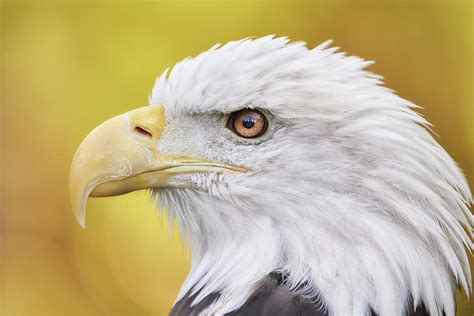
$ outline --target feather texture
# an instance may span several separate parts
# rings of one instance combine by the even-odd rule
[[[303,42],[290,43],[288,39],[268,37],[247,39],[216,46],[193,58],[187,58],[159,77],[150,96],[150,104],[161,103],[165,105],[168,125],[157,146],[163,151],[177,150],[247,167],[252,171],[245,174],[198,174],[182,175],[194,184],[194,189],[163,189],[154,191],[161,207],[166,207],[173,218],[178,220],[183,234],[192,246],[192,268],[178,296],[177,302],[190,292],[196,305],[213,293],[220,293],[219,298],[204,312],[208,314],[225,314],[239,309],[271,271],[281,271],[288,275],[287,283],[290,289],[312,297],[320,297],[329,315],[368,315],[371,310],[380,315],[400,315],[423,302],[430,315],[445,313],[450,316],[455,314],[454,288],[458,285],[471,294],[471,276],[466,249],[472,251],[473,216],[470,210],[472,196],[460,168],[429,133],[429,123],[415,111],[416,106],[383,86],[382,78],[363,69],[372,63],[339,52],[327,42],[309,50]],[[260,141],[239,140],[223,126],[227,114],[243,108],[257,108],[269,114],[271,131]]]

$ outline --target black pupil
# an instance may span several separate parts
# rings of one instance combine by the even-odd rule
[[[242,124],[245,128],[249,129],[253,127],[255,124],[255,122],[253,118],[249,115],[242,118]]]

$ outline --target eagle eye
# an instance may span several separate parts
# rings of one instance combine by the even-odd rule
[[[264,114],[257,110],[251,109],[243,109],[232,113],[229,117],[227,123],[227,128],[228,128],[237,135],[244,138],[256,138],[264,135],[268,127],[268,121]]]

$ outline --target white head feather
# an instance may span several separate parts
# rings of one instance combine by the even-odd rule
[[[196,302],[213,292],[221,292],[221,297],[207,312],[223,314],[239,308],[252,292],[258,281],[271,271],[280,270],[289,273],[289,284],[295,288],[304,283],[306,294],[320,297],[322,303],[332,315],[365,315],[371,308],[380,315],[401,315],[412,297],[415,306],[422,301],[434,316],[444,310],[448,316],[455,313],[454,287],[459,283],[467,293],[471,293],[471,276],[466,250],[472,251],[473,216],[469,209],[473,199],[465,179],[456,164],[426,130],[428,123],[412,109],[417,107],[382,86],[381,78],[363,69],[372,63],[340,53],[327,42],[313,49],[307,49],[304,42],[290,43],[287,39],[268,37],[247,39],[216,46],[194,58],[187,58],[158,78],[150,99],[153,104],[162,103],[166,109],[168,126],[158,145],[162,151],[178,150],[251,168],[251,173],[233,175],[195,174],[188,176],[197,188],[156,190],[159,200],[179,222],[193,248],[192,269],[177,299],[181,299],[189,291],[197,293]],[[223,123],[227,114],[246,107],[259,109],[271,116],[270,134],[261,141],[247,142],[232,136]]]

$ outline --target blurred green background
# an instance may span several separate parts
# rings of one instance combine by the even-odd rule
[[[109,117],[146,104],[155,78],[166,68],[187,56],[193,56],[215,44],[250,36],[277,35],[305,41],[312,47],[329,38],[345,51],[378,62],[370,69],[384,76],[388,85],[404,97],[424,107],[421,111],[434,125],[440,142],[463,168],[473,187],[474,181],[473,39],[473,1],[183,1],[139,2],[135,1],[9,1],[1,0],[1,102],[0,279],[0,315],[166,315],[189,267],[188,250],[180,241],[175,228],[167,229],[165,220],[157,215],[145,191],[108,199],[89,200],[87,230],[80,229],[69,207],[67,181],[69,164],[77,146],[91,129]],[[464,296],[460,296],[458,315],[473,315]]]

